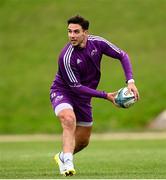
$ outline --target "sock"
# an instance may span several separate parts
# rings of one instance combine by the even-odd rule
[[[67,160],[73,161],[73,154],[71,153],[63,153],[63,156],[64,162],[69,161]]]

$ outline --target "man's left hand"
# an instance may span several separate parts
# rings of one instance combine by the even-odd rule
[[[134,82],[130,82],[132,83],[128,83],[128,88],[130,92],[131,90],[134,94],[136,100],[140,99],[139,98],[139,93],[137,89],[137,87],[136,87]]]

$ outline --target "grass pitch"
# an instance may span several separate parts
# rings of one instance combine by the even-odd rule
[[[103,140],[105,141],[97,140],[92,140],[88,148],[78,154],[75,155],[75,166],[77,174],[71,178],[84,179],[92,179],[96,178],[102,179],[106,178],[115,179],[121,178],[122,179],[135,179],[133,178],[143,179],[154,178],[152,179],[166,178],[166,144],[165,140]],[[2,179],[6,178],[31,179],[47,179],[51,178],[53,179],[66,178],[59,175],[58,169],[53,159],[53,155],[59,151],[60,146],[60,142],[49,141],[47,142],[40,141],[36,142],[0,142],[0,178]]]

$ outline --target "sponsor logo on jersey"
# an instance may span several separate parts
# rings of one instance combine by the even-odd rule
[[[97,49],[95,49],[91,51],[91,56],[93,56],[97,53]]]

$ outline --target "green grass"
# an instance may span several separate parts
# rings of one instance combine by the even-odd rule
[[[128,110],[121,110],[114,108],[110,103],[100,99],[93,99],[95,125],[93,131],[127,130],[144,128],[153,118],[166,108],[164,100],[166,96],[165,73],[166,67],[166,56],[165,52],[166,42],[165,34],[166,4],[166,0],[120,0],[116,1],[112,0],[97,0],[93,1],[85,0],[73,0],[72,2],[64,0],[0,0],[0,84],[0,133],[60,133],[60,126],[56,123],[49,99],[49,89],[57,69],[57,59],[61,49],[67,41],[66,26],[66,19],[78,13],[90,20],[90,33],[102,36],[116,44],[121,48],[127,51],[131,57],[136,83],[140,92],[141,100],[132,108]],[[104,57],[102,63],[102,77],[99,89],[109,91],[114,91],[124,86],[125,79],[119,62],[110,60],[110,58]]]
[[[112,140],[102,141],[98,140],[96,141],[92,141],[88,148],[78,154],[75,155],[75,166],[78,173],[72,178],[83,179],[94,179],[92,178],[101,179],[107,178],[114,179],[150,179],[148,178],[155,179],[166,178],[166,173],[165,169],[166,165],[166,150],[165,152],[166,145],[165,140]],[[59,151],[60,143],[56,142],[48,141],[50,142],[0,142],[0,178],[3,179],[8,178],[12,179],[16,178],[21,179],[34,179],[63,178],[58,173],[57,167],[53,161],[52,158],[54,154]]]

